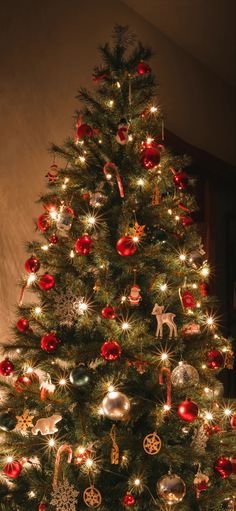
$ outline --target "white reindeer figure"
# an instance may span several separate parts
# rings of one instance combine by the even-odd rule
[[[177,337],[177,327],[174,321],[175,314],[168,312],[170,313],[163,313],[164,307],[165,306],[160,306],[156,303],[152,311],[152,315],[156,315],[157,324],[156,337],[163,337],[163,324],[165,323],[168,325],[169,329],[169,338],[171,339],[173,335],[173,331],[174,333],[174,337]]]

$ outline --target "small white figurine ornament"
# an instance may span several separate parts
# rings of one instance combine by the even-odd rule
[[[160,306],[156,303],[152,311],[152,315],[156,315],[157,324],[156,337],[158,337],[162,338],[163,336],[163,324],[167,324],[169,328],[169,336],[170,340],[173,336],[174,333],[174,337],[177,337],[177,327],[174,321],[175,314],[171,313],[172,312],[165,313],[163,312],[164,308],[164,306]]]
[[[44,435],[53,434],[57,432],[58,432],[58,428],[56,426],[57,423],[62,420],[62,416],[58,414],[56,414],[49,417],[43,418],[38,419],[35,425],[32,429],[31,432],[32,430],[33,435],[37,435],[39,431],[42,435]]]

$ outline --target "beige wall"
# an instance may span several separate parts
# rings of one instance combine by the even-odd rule
[[[97,51],[98,44],[108,40],[114,23],[129,24],[144,42],[152,45],[156,53],[152,64],[160,83],[161,102],[167,113],[167,124],[169,129],[187,141],[231,162],[235,161],[232,133],[233,129],[232,92],[229,87],[155,29],[118,0],[81,1],[77,0],[10,0],[1,4],[0,59],[1,80],[0,87],[0,138],[1,142],[0,159],[0,216],[1,220],[0,239],[1,248],[0,261],[0,315],[1,337],[7,337],[10,319],[18,294],[17,283],[25,261],[24,242],[34,236],[32,218],[36,216],[40,209],[34,202],[43,188],[45,172],[51,161],[47,151],[50,141],[61,142],[71,129],[72,117],[76,104],[74,97],[79,85],[91,85],[92,66],[97,63],[99,58]]]

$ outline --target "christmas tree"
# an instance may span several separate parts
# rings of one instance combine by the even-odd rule
[[[41,197],[42,213],[35,223],[43,241],[30,241],[21,287],[17,319],[12,342],[4,346],[4,356],[0,363],[1,511],[71,511],[93,509],[104,511],[150,511],[172,509],[183,511],[217,511],[234,508],[236,461],[235,444],[236,406],[222,398],[222,386],[216,376],[223,367],[231,368],[233,356],[230,343],[218,332],[214,300],[208,294],[209,267],[194,218],[196,207],[190,158],[172,153],[165,138],[163,117],[157,95],[157,85],[149,63],[153,51],[139,43],[126,27],[115,27],[112,44],[101,47],[102,65],[94,70],[92,92],[81,88],[77,97],[84,107],[75,114],[75,134],[61,146],[53,146],[54,161],[47,174],[48,192]],[[29,304],[29,288],[34,297]]]

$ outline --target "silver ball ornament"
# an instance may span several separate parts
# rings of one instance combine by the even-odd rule
[[[102,402],[102,408],[104,415],[108,418],[112,420],[121,420],[125,418],[128,414],[130,410],[130,401],[126,395],[118,391],[112,391],[107,394],[104,398]]]
[[[157,492],[160,497],[169,505],[174,505],[182,501],[186,493],[186,486],[184,482],[178,475],[169,473],[161,478],[157,483]]]
[[[184,362],[181,361],[176,368],[172,371],[171,376],[171,382],[174,387],[181,388],[189,386],[194,386],[198,384],[199,380],[199,376],[198,372],[194,367],[187,363],[183,361]]]

